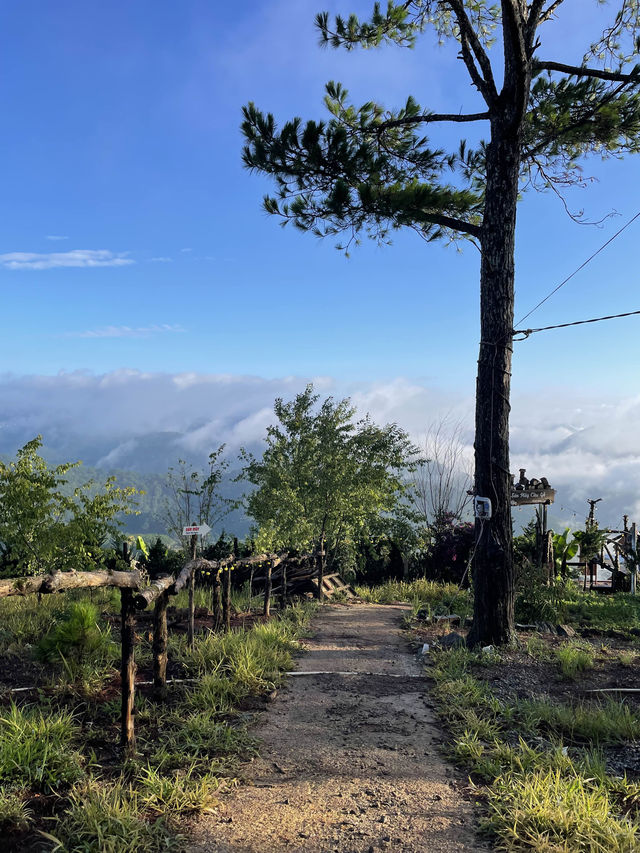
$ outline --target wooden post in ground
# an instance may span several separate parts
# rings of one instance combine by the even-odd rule
[[[633,522],[631,526],[630,536],[632,560],[631,583],[631,593],[636,596],[637,592],[637,531],[636,522]]]
[[[285,558],[281,565],[281,599],[280,603],[281,607],[281,611],[285,609],[287,605],[287,562]]]
[[[135,734],[133,713],[135,694],[135,676],[136,672],[135,655],[135,610],[132,590],[125,588],[121,588],[121,685],[122,693],[121,716],[121,745],[127,754],[132,754],[135,750]]]
[[[153,642],[152,646],[153,660],[153,690],[155,698],[160,701],[165,700],[167,693],[167,684],[166,680],[167,666],[167,648],[168,640],[167,613],[168,595],[166,592],[159,595],[155,603],[153,621]]]
[[[270,609],[272,586],[272,561],[267,559],[266,564],[265,575],[264,598],[263,612],[265,617],[270,617]]]
[[[321,538],[317,556],[318,566],[317,573],[318,595],[318,599],[321,603],[324,598],[324,588],[323,584],[324,578],[324,559],[325,555],[324,542],[324,533]]]
[[[213,630],[217,632],[220,628],[222,623],[222,608],[220,568],[215,568],[212,573],[212,597],[211,606],[213,618]]]
[[[192,568],[189,579],[189,585],[188,589],[189,593],[188,635],[188,644],[192,650],[194,646],[194,632],[195,612],[194,593],[195,569]],[[190,536],[190,559],[195,561],[197,546],[197,535]]]

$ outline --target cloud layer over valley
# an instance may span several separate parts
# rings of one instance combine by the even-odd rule
[[[3,415],[0,424],[0,454],[10,454],[37,434],[42,434],[46,450],[53,460],[81,459],[88,465],[162,473],[180,457],[202,462],[213,448],[224,442],[232,456],[242,445],[258,450],[267,426],[273,419],[272,405],[276,396],[291,397],[310,380],[296,376],[270,380],[253,376],[149,373],[123,369],[98,376],[80,371],[48,376],[0,376]],[[553,523],[581,523],[587,508],[586,497],[604,497],[599,507],[601,523],[617,527],[624,511],[640,521],[640,446],[638,436],[640,397],[595,399],[557,396],[540,403],[540,397],[514,397],[511,442],[511,470],[526,467],[529,476],[546,476],[558,492]],[[350,396],[361,414],[369,413],[376,422],[395,421],[408,430],[419,444],[428,426],[446,417],[452,423],[461,421],[469,455],[473,439],[473,401],[401,379],[385,383],[345,385],[324,377],[313,380],[321,395]]]

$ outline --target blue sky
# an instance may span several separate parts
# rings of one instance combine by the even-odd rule
[[[478,338],[478,251],[425,243],[413,234],[398,233],[391,248],[365,243],[348,260],[327,242],[283,228],[261,211],[260,201],[269,184],[241,168],[241,106],[251,99],[283,121],[295,115],[320,119],[325,81],[340,79],[358,104],[373,97],[391,107],[403,103],[409,93],[432,111],[477,110],[480,104],[451,45],[440,48],[429,34],[415,51],[395,49],[347,53],[319,49],[312,19],[320,9],[367,12],[363,0],[250,0],[238,5],[197,0],[113,0],[109,4],[74,0],[46,3],[24,0],[0,9],[0,76],[2,167],[0,262],[3,332],[0,338],[0,371],[6,408],[0,427],[44,431],[55,422],[61,434],[69,429],[68,411],[86,412],[86,430],[103,427],[106,406],[122,401],[118,417],[139,435],[153,426],[151,417],[129,418],[139,398],[152,410],[174,394],[160,428],[189,431],[214,444],[221,419],[236,412],[242,440],[264,426],[273,393],[292,393],[310,377],[326,377],[323,387],[351,394],[379,418],[394,418],[416,432],[436,411],[454,411],[471,423]],[[640,457],[636,453],[639,317],[538,335],[515,346],[513,466],[530,463],[569,482],[576,466],[597,475],[595,483],[579,478],[587,496],[622,452],[629,483],[640,473]],[[521,316],[639,210],[640,157],[585,164],[585,174],[596,179],[587,189],[570,192],[569,205],[595,219],[617,212],[599,228],[574,225],[553,195],[526,194],[520,207],[517,243],[517,317]],[[526,322],[544,325],[640,308],[636,278],[640,220]],[[558,21],[546,27],[541,57],[576,62],[615,4],[566,0]],[[204,403],[192,425],[179,420],[183,387]],[[561,442],[577,431],[592,438],[569,460]],[[624,424],[627,432],[600,454],[594,436],[606,436]],[[436,142],[449,145],[456,140],[442,130]],[[106,387],[123,389],[120,398],[106,395]]]
[[[478,102],[451,47],[439,49],[428,35],[417,51],[393,50],[348,54],[318,49],[312,21],[318,3],[305,0],[257,0],[237,6],[206,2],[25,3],[2,8],[3,191],[0,200],[4,332],[0,352],[3,369],[18,373],[45,373],[82,368],[100,372],[121,367],[178,372],[184,370],[265,375],[329,375],[364,381],[402,376],[468,391],[473,387],[478,333],[477,250],[425,245],[413,234],[399,234],[389,249],[366,244],[347,260],[327,242],[281,229],[261,212],[259,202],[267,184],[240,167],[240,106],[251,98],[283,119],[292,115],[321,116],[323,85],[330,77],[344,81],[357,101],[374,96],[392,106],[411,93],[432,109],[471,109]],[[587,166],[600,181],[571,201],[597,218],[615,209],[620,214],[598,229],[573,225],[552,195],[526,197],[521,205],[518,239],[518,304],[521,314],[636,211],[640,158]],[[635,377],[637,319],[542,336],[517,346],[515,383],[525,389],[579,381],[589,349],[599,351],[589,382],[600,388],[623,390]],[[635,249],[640,229],[639,223],[534,317],[541,324],[634,309]],[[558,42],[585,44],[583,33],[573,36],[577,4],[567,0],[565,16],[548,30],[552,55]],[[41,269],[13,268],[41,262],[80,264]],[[16,260],[14,252],[48,256]],[[577,58],[577,49],[563,49],[562,57]],[[589,14],[580,14],[581,26],[588,30]],[[593,22],[602,13],[590,3]]]

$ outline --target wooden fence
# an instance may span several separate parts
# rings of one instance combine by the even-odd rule
[[[196,571],[209,572],[213,577],[214,612],[221,614],[224,627],[228,629],[230,622],[230,569],[231,565],[245,566],[255,564],[265,564],[271,569],[282,561],[283,556],[272,554],[263,554],[243,560],[235,560],[233,556],[221,561],[198,559],[189,561],[176,576],[171,575],[156,577],[147,584],[145,575],[140,570],[124,571],[67,571],[35,576],[0,580],[0,598],[17,595],[48,594],[83,588],[115,587],[120,589],[121,605],[121,745],[127,753],[135,750],[134,714],[136,664],[135,654],[136,614],[154,604],[152,638],[153,694],[161,702],[167,695],[167,652],[168,640],[167,609],[170,597],[187,588],[189,592],[188,638],[192,646],[194,635],[194,582]],[[265,590],[265,609],[267,613],[269,601]],[[225,583],[221,585],[220,576],[225,576]]]
[[[309,583],[313,592],[321,599],[333,591],[350,589],[332,576],[313,579],[313,559],[308,555],[295,558],[287,573],[288,554],[261,554],[238,560],[233,555],[218,561],[197,558],[188,561],[177,575],[157,576],[148,583],[145,575],[140,570],[122,571],[67,571],[29,577],[0,580],[0,597],[34,594],[51,594],[79,588],[115,587],[120,589],[121,605],[121,745],[127,753],[135,750],[134,708],[136,667],[135,656],[136,615],[153,604],[152,652],[153,694],[158,701],[165,700],[167,693],[168,634],[167,611],[169,599],[187,587],[189,596],[187,637],[193,648],[195,625],[194,589],[196,575],[211,578],[211,598],[213,617],[213,630],[230,630],[231,592],[231,570],[249,573],[251,590],[253,583],[262,583],[264,592],[263,614],[269,617],[275,569],[280,568],[276,581],[283,608],[288,594],[304,588],[300,584]],[[264,573],[255,578],[255,568]]]

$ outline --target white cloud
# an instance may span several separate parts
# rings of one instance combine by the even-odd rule
[[[11,453],[39,432],[60,458],[83,458],[85,462],[162,471],[182,456],[203,463],[211,449],[225,442],[232,458],[241,445],[260,448],[276,397],[292,398],[311,379],[303,377],[264,378],[248,376],[191,373],[163,374],[124,369],[101,375],[80,371],[49,376],[0,376],[0,397],[3,401],[0,429],[0,453]],[[582,522],[588,509],[586,498],[604,497],[597,513],[602,525],[618,527],[623,513],[640,522],[640,443],[638,437],[640,418],[640,397],[595,398],[584,395],[513,396],[511,467],[515,474],[523,466],[529,477],[546,476],[558,494],[550,515],[553,526]],[[428,426],[448,416],[449,423],[463,422],[462,438],[470,456],[473,442],[473,399],[402,379],[384,383],[339,383],[327,376],[312,380],[321,396],[350,397],[362,415],[368,412],[377,423],[395,422],[409,431],[415,441],[420,443]],[[526,520],[528,509],[517,510],[516,521]]]
[[[63,241],[69,239],[69,237],[68,236],[58,235],[46,235],[46,239],[50,241]]]
[[[86,331],[68,333],[67,337],[92,338],[134,338],[147,337],[162,333],[182,333],[186,331],[182,326],[175,324],[161,324],[144,327],[114,326],[108,326]]]
[[[167,263],[172,262],[173,259],[170,257],[161,256],[157,257],[152,257],[149,262],[158,263]]]
[[[42,253],[16,252],[0,254],[0,266],[14,270],[41,270],[65,267],[78,268],[101,267],[114,267],[127,265],[135,263],[132,259],[127,257],[126,253],[115,253],[108,250],[87,250],[77,249],[66,252],[54,253]]]
[[[188,248],[183,248],[179,250],[183,253],[190,253],[194,250],[192,248],[186,247]]]

